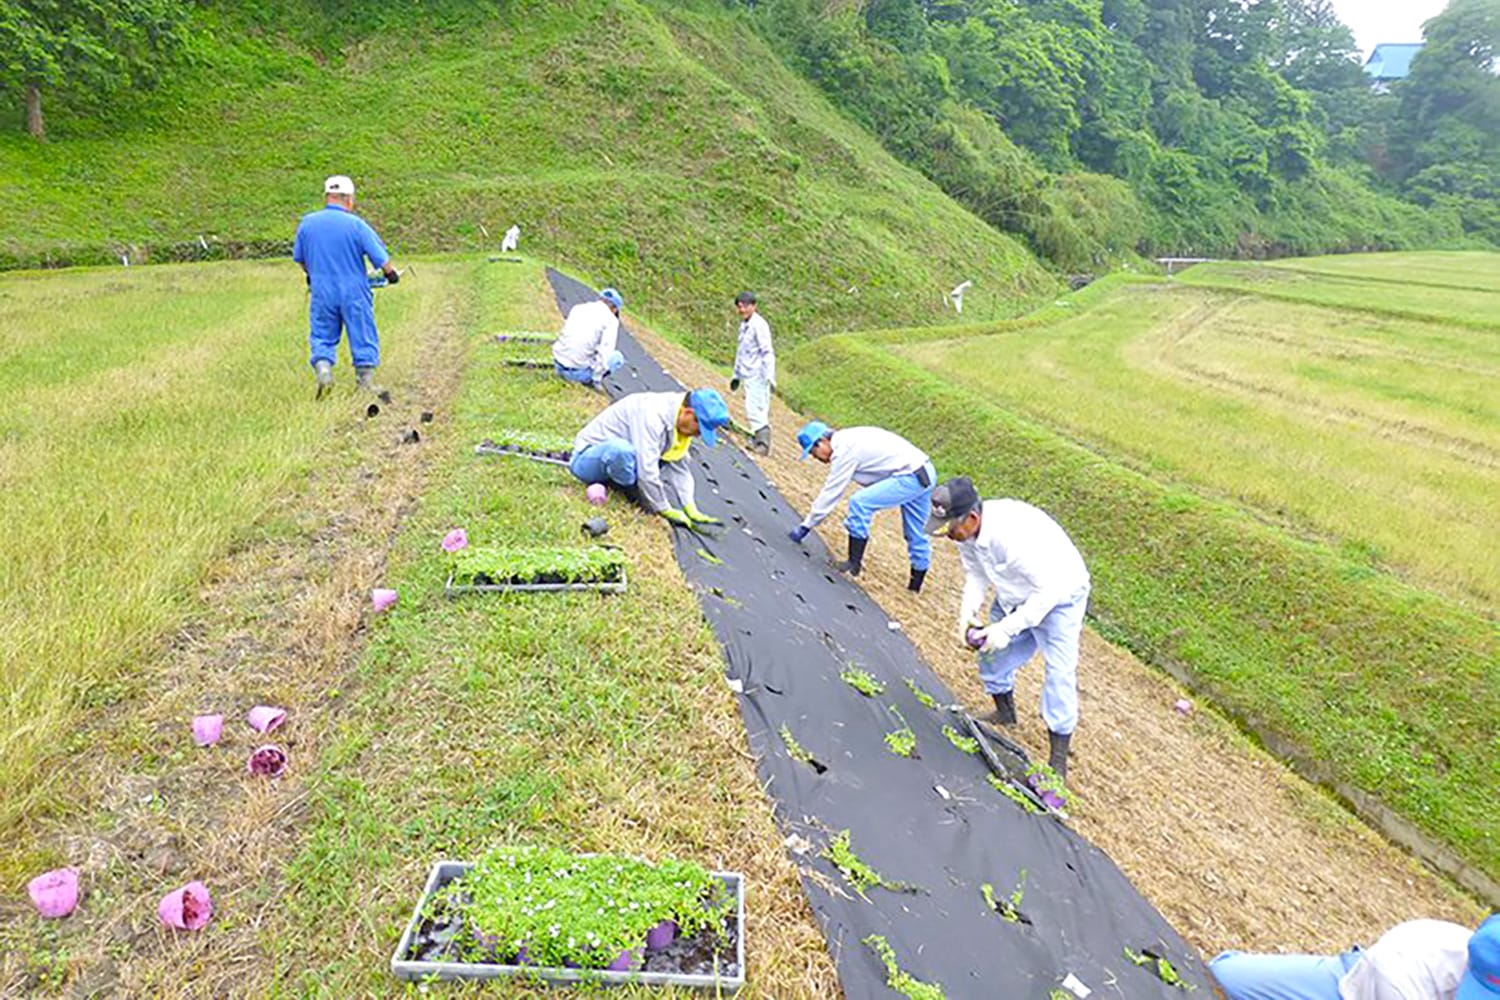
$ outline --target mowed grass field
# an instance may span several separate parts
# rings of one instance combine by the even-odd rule
[[[306,299],[301,275],[290,261],[249,265],[186,266],[0,275],[0,506],[6,517],[0,541],[0,788],[0,837],[7,837],[65,776],[49,765],[62,754],[78,748],[72,734],[80,710],[110,705],[128,695],[132,681],[125,668],[174,621],[212,554],[223,551],[276,493],[309,462],[337,419],[349,416],[352,370],[341,364],[342,391],[325,405],[314,405],[306,355]],[[379,293],[378,317],[386,332],[386,371],[408,365],[411,339],[402,332],[429,321],[442,299],[447,269],[439,264],[393,294]]]
[[[1273,267],[1222,264],[1175,285],[1123,285],[1074,318],[999,334],[899,347],[899,354],[972,389],[997,403],[1163,480],[1178,482],[1247,507],[1264,518],[1332,542],[1347,554],[1493,613],[1500,604],[1500,390],[1500,255],[1446,254],[1341,259]],[[1394,284],[1402,270],[1421,276],[1424,285]],[[1430,312],[1424,320],[1391,315],[1393,309]],[[1312,268],[1337,268],[1350,278],[1319,275]],[[1264,282],[1278,297],[1256,295]],[[1280,297],[1291,288],[1305,303]],[[1455,288],[1437,287],[1445,276]]]

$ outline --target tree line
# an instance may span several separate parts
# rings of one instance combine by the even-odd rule
[[[990,223],[1026,236],[1038,252],[1064,268],[1095,269],[1128,252],[1247,256],[1500,242],[1500,80],[1494,73],[1500,0],[1456,0],[1425,27],[1426,41],[1409,74],[1386,94],[1373,93],[1351,33],[1325,0],[727,0],[748,14],[776,50],[896,153]]]

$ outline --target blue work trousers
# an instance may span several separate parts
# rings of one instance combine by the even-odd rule
[[[587,367],[578,368],[566,367],[554,361],[554,366],[556,374],[565,380],[585,385],[591,385],[594,380],[594,374],[592,369]]]
[[[1213,959],[1209,966],[1228,1000],[1339,1000],[1339,979],[1359,961],[1361,949],[1355,948],[1342,954],[1333,956],[1253,954],[1232,951],[1223,953]]]
[[[993,695],[1013,691],[1017,672],[1040,650],[1043,656],[1045,673],[1041,701],[1041,714],[1049,730],[1060,735],[1070,735],[1076,728],[1078,716],[1077,668],[1080,640],[1090,587],[1086,584],[1081,590],[1054,608],[1036,625],[1017,634],[1004,649],[993,653],[981,653],[978,658],[979,675],[986,692]],[[996,601],[990,608],[990,622],[1000,621],[1010,612]]]
[[[378,336],[373,309],[373,295],[367,283],[362,280],[359,286],[341,289],[337,287],[320,292],[315,288],[310,300],[310,363],[315,366],[319,361],[336,362],[336,352],[342,330],[347,330],[351,357],[356,367],[377,367],[380,359]]]
[[[585,484],[599,483],[624,487],[633,486],[637,481],[637,461],[635,448],[629,442],[621,438],[613,438],[589,446],[574,454],[569,465],[570,472]]]
[[[931,542],[924,529],[931,507],[931,497],[936,480],[934,467],[929,461],[924,470],[928,485],[924,486],[915,473],[893,476],[860,489],[850,497],[844,526],[852,537],[868,539],[873,516],[880,510],[899,507],[902,515],[903,533],[907,543],[911,568],[926,571],[931,561]]]

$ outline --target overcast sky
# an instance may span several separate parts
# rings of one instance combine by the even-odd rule
[[[1446,8],[1446,0],[1335,0],[1334,4],[1341,18],[1353,31],[1363,56],[1367,57],[1376,44],[1418,42],[1422,41],[1421,24]]]

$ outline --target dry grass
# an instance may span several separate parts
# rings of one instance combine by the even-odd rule
[[[1372,939],[1393,923],[1420,916],[1441,917],[1472,925],[1484,914],[1480,907],[1365,827],[1329,798],[1254,746],[1206,705],[1184,718],[1172,709],[1183,692],[1161,675],[1088,631],[1080,665],[1081,719],[1069,783],[1080,794],[1073,825],[1113,857],[1152,903],[1207,956],[1225,948],[1325,951]],[[974,670],[973,656],[957,648],[952,635],[963,577],[952,544],[940,542],[922,595],[906,592],[907,562],[898,516],[890,511],[878,517],[861,583],[909,635],[956,695],[976,714],[990,709]],[[789,499],[804,511],[822,484],[825,466],[796,460],[795,431],[804,419],[777,400],[773,403],[774,455],[758,461]],[[1039,661],[1021,671],[1017,697],[1022,713],[1018,739],[1039,754],[1046,753],[1046,731],[1033,707],[1039,704],[1041,669]],[[680,379],[718,385],[726,378],[672,343],[638,331],[650,351]],[[832,552],[843,551],[844,534],[836,516],[820,529]]]

